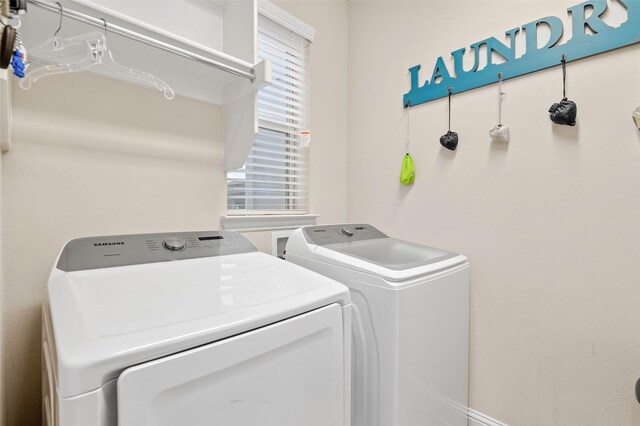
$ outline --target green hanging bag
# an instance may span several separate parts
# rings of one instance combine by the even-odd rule
[[[409,185],[415,182],[415,167],[412,159],[409,153],[406,153],[403,160],[402,165],[400,178],[400,182],[404,185]]]

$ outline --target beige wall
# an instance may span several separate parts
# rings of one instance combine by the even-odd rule
[[[87,75],[51,77],[28,91],[14,89],[14,148],[2,157],[2,240],[4,257],[3,292],[4,330],[6,353],[8,425],[37,425],[40,417],[40,303],[44,296],[47,278],[57,254],[67,240],[80,236],[151,232],[166,230],[215,229],[219,227],[219,217],[225,208],[225,177],[220,165],[222,160],[221,124],[222,112],[220,108],[181,98],[168,102],[158,93]]]
[[[513,425],[639,425],[640,407],[633,397],[633,386],[640,373],[640,261],[640,134],[631,122],[631,112],[640,102],[640,44],[568,64],[568,95],[579,105],[578,125],[574,128],[551,126],[546,110],[561,98],[561,72],[559,67],[505,82],[504,121],[512,128],[510,146],[491,145],[487,132],[497,123],[497,87],[493,86],[454,96],[452,127],[461,137],[456,154],[442,149],[437,138],[447,130],[447,103],[445,99],[412,108],[412,153],[417,169],[416,184],[405,188],[398,183],[405,142],[406,113],[402,108],[402,95],[409,90],[408,67],[423,64],[423,79],[430,77],[436,57],[541,17],[561,14],[577,1],[495,1],[349,2],[349,133],[348,220],[373,223],[392,235],[467,254],[472,266],[471,299],[471,407]]]
[[[2,287],[3,263],[1,254],[2,252],[2,232],[1,227],[2,219],[1,221],[2,213],[2,198],[0,195],[0,426],[6,426],[6,398],[5,394],[6,384],[6,372],[4,366],[4,358],[5,346],[4,341],[3,326],[4,308]],[[0,190],[1,192],[2,170],[2,163],[0,160]]]
[[[14,148],[2,156],[2,299],[2,321],[4,325],[5,369],[7,377],[7,417],[9,426],[37,425],[40,421],[40,304],[43,299],[48,275],[58,252],[67,240],[78,236],[175,230],[220,229],[219,219],[226,211],[226,186],[222,163],[222,112],[220,108],[180,97],[168,103],[159,93],[87,75],[55,76],[39,83],[30,91],[14,90]],[[303,9],[292,3],[281,4],[318,29],[318,37],[312,48],[312,128],[311,209],[324,221],[338,222],[346,220],[346,160],[347,106],[346,3],[309,3]],[[267,233],[250,235],[262,250],[270,250]]]
[[[556,68],[506,82],[505,122],[513,128],[510,147],[491,145],[486,132],[496,123],[494,86],[455,96],[453,126],[462,139],[456,154],[443,151],[436,140],[446,129],[446,101],[437,101],[412,109],[412,154],[418,170],[417,182],[408,189],[397,184],[404,148],[406,115],[400,106],[402,94],[410,88],[407,68],[421,62],[428,75],[435,57],[542,16],[558,14],[577,1],[522,1],[514,2],[441,1],[397,2],[286,1],[277,3],[318,29],[312,51],[312,118],[311,209],[323,222],[368,221],[397,236],[465,253],[472,263],[471,407],[515,425],[632,425],[640,422],[640,408],[631,396],[640,358],[639,262],[640,200],[640,137],[628,117],[640,101],[640,47],[634,46],[569,64],[569,96],[579,105],[579,124],[574,128],[554,128],[544,111],[560,97],[560,71]],[[39,306],[53,260],[66,240],[80,235],[208,228],[217,228],[226,208],[219,108],[186,99],[165,102],[159,94],[94,77],[78,75],[45,80],[30,92],[15,90],[15,148],[2,157],[2,303],[9,426],[39,424]],[[262,250],[269,249],[268,233],[250,234]]]

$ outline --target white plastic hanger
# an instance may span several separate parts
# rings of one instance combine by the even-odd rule
[[[31,88],[33,84],[45,77],[60,74],[90,70],[96,67],[104,68],[116,77],[131,81],[162,91],[165,97],[170,100],[174,98],[175,94],[168,84],[161,79],[149,73],[133,69],[120,64],[115,61],[111,51],[107,48],[106,27],[105,20],[105,35],[97,31],[68,38],[64,38],[57,36],[60,26],[53,37],[37,48],[30,50],[30,57],[37,58],[53,63],[29,71],[19,83],[20,88],[27,90]]]

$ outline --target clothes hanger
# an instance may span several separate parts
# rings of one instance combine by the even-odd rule
[[[84,71],[97,67],[105,68],[117,76],[163,92],[164,96],[169,100],[175,98],[175,93],[166,82],[152,74],[127,67],[116,62],[107,44],[107,22],[103,18],[104,26],[104,34],[97,31],[68,38],[64,38],[57,36],[62,24],[62,6],[58,3],[60,7],[60,24],[53,37],[37,48],[30,50],[31,56],[53,63],[32,70],[20,81],[19,86],[26,90],[30,89],[34,83],[45,77],[61,74]]]

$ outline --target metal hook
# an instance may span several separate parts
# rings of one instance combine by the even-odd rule
[[[561,62],[564,63],[566,62],[566,54],[562,54],[562,57]]]
[[[107,37],[107,21],[103,18],[98,18],[103,21],[104,25],[104,29],[105,41]]]
[[[56,2],[56,3],[59,7],[60,11],[59,20],[59,26],[57,30],[56,30],[54,34],[54,38],[55,38],[61,29],[62,25],[63,13],[63,8],[60,2]]]
[[[500,96],[504,96],[506,93],[507,92],[503,92],[502,87],[503,77],[503,73],[501,72],[498,73],[499,90],[499,94]]]
[[[450,85],[450,87],[448,87],[448,94],[451,95],[453,91],[453,89]]]

